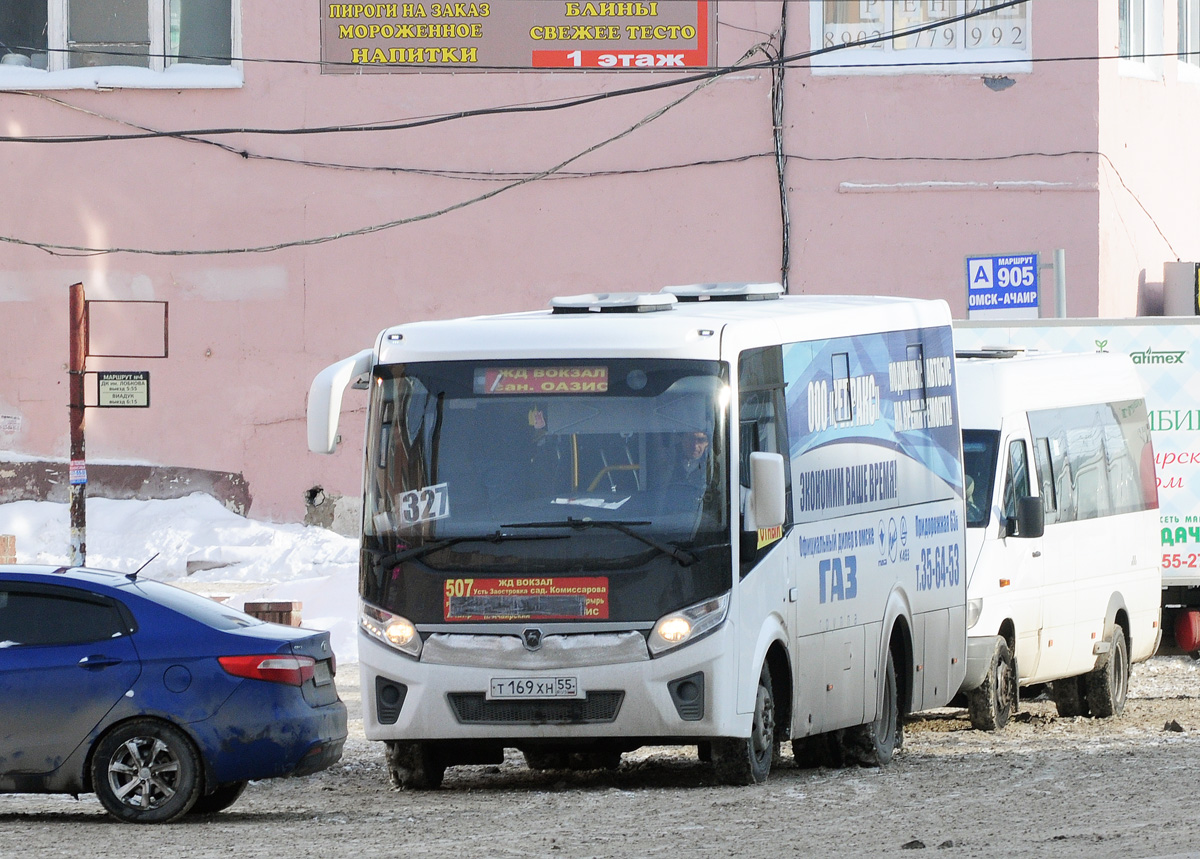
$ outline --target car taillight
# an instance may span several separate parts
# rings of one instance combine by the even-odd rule
[[[253,655],[249,656],[224,656],[217,659],[225,671],[235,676],[299,686],[314,676],[315,659],[305,656],[281,655]]]

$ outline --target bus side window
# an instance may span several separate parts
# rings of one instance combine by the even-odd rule
[[[1031,496],[1028,470],[1026,446],[1024,440],[1015,440],[1010,442],[1008,449],[1008,461],[1004,487],[1004,514],[1006,519],[1014,519],[1017,515],[1017,502],[1019,498]]]
[[[739,357],[739,376],[741,391],[739,402],[739,437],[740,483],[745,488],[749,488],[749,462],[751,452],[777,452],[783,455],[786,463],[789,457],[787,441],[786,410],[781,347],[768,347],[763,349],[748,350]],[[790,469],[784,469],[788,478],[790,492]]]
[[[783,378],[782,347],[774,346],[761,349],[746,350],[740,357],[738,370],[741,392],[739,398],[739,450],[741,497],[743,504],[750,484],[750,453],[755,452],[781,453],[784,458],[788,497],[786,526],[791,523],[790,476],[785,389]],[[752,541],[756,535],[744,533],[741,574],[746,575],[756,562],[760,553]]]

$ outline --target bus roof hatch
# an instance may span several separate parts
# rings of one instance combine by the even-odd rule
[[[554,314],[583,313],[635,313],[653,311],[670,310],[677,300],[673,295],[660,293],[594,293],[571,296],[563,296],[552,298],[550,304]]]
[[[725,282],[695,284],[663,287],[662,292],[673,295],[680,301],[698,302],[703,301],[746,301],[779,299],[783,293],[783,286],[778,283],[755,283]]]

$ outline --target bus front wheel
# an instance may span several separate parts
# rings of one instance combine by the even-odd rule
[[[715,740],[711,743],[711,754],[716,776],[721,783],[733,785],[747,785],[763,783],[767,780],[772,764],[779,753],[780,744],[776,723],[776,714],[771,677],[768,667],[764,664],[759,678],[751,734],[749,738],[726,738]]]

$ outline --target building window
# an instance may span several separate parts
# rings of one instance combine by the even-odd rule
[[[1119,16],[1119,56],[1132,59],[1144,59],[1145,53],[1145,0],[1118,0]]]
[[[1178,0],[1178,51],[1180,61],[1200,68],[1200,0]]]
[[[233,65],[235,24],[239,0],[59,0],[0,0],[0,65],[31,68],[53,72],[71,69],[118,66],[160,71],[181,64],[227,66]]]
[[[826,0],[811,4],[813,50],[826,52],[811,58],[814,71],[830,73],[874,72],[977,73],[992,63],[1004,63],[997,67],[1010,71],[1028,71],[1032,67],[1021,63],[1032,59],[1030,2],[996,9],[997,0]]]

